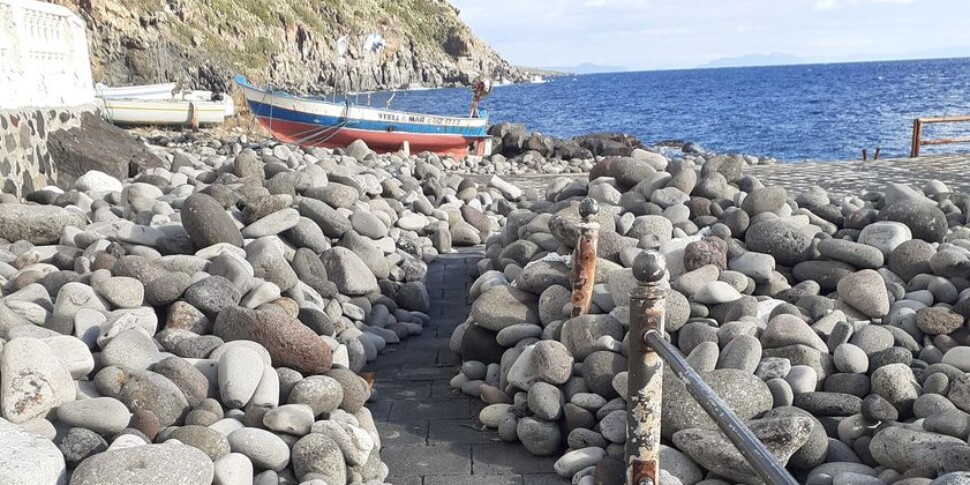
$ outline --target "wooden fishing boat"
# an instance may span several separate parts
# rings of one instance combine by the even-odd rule
[[[477,109],[477,101],[484,95],[476,91],[476,100],[468,117],[449,117],[389,110],[357,105],[348,101],[334,102],[321,99],[296,96],[282,92],[255,88],[241,75],[233,79],[243,93],[254,116],[278,140],[303,146],[315,146],[331,148],[345,147],[357,140],[362,140],[373,150],[384,153],[402,150],[427,151],[461,157],[471,148],[480,153],[485,150],[489,138],[487,132],[487,111]]]
[[[214,125],[223,123],[227,115],[227,108],[224,101],[198,101],[179,99],[101,99],[104,116],[110,122],[117,125],[176,126],[199,126]]]

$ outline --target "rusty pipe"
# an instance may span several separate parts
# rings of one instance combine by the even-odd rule
[[[638,284],[631,292],[630,307],[630,336],[628,340],[628,390],[629,400],[626,449],[627,484],[638,485],[659,485],[662,396],[663,361],[646,343],[645,336],[648,331],[663,332],[666,294],[660,283],[666,272],[664,257],[655,251],[645,251],[636,258],[633,265],[633,272]]]
[[[571,317],[581,316],[587,313],[591,304],[593,288],[595,284],[596,260],[599,224],[591,219],[600,212],[598,203],[593,198],[586,198],[580,204],[579,211],[582,221],[578,226],[580,233],[572,258],[572,267],[570,275],[571,289]]]

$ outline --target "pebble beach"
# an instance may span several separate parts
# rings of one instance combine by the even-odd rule
[[[360,141],[344,149],[305,149],[236,135],[141,137],[162,163],[122,180],[92,170],[78,178],[71,191],[48,187],[25,195],[0,197],[0,484],[307,485],[384,484],[397,474],[381,459],[382,437],[371,409],[380,393],[367,367],[424,330],[434,313],[426,282],[430,263],[458,248],[479,247],[484,255],[473,267],[469,314],[448,338],[461,363],[453,365],[452,391],[481,403],[478,420],[495,439],[522,444],[517,452],[556,459],[551,470],[569,484],[623,484],[629,303],[634,261],[644,251],[659,251],[667,261],[665,329],[670,341],[802,484],[956,484],[970,482],[970,256],[969,199],[938,179],[847,194],[761,183],[751,172],[770,160],[709,153],[697,146],[629,148],[624,155],[602,157],[504,127],[492,134],[505,142],[490,157],[457,159],[428,154],[376,154]],[[757,476],[673,375],[663,378],[663,484],[759,484]],[[570,256],[578,235],[580,200],[598,201],[599,244],[593,303],[589,314],[569,319]]]

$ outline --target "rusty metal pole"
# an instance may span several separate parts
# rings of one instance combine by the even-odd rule
[[[631,291],[630,312],[630,334],[628,338],[628,361],[629,365],[628,384],[629,405],[626,449],[627,485],[659,485],[662,395],[663,361],[647,344],[645,338],[647,332],[653,329],[663,334],[666,291],[659,285],[666,272],[665,260],[659,252],[645,251],[635,258],[632,271],[639,285]]]
[[[586,198],[580,204],[579,211],[582,221],[578,226],[580,233],[572,258],[572,268],[570,278],[572,288],[571,301],[571,317],[576,317],[587,313],[591,304],[593,287],[595,283],[596,259],[599,224],[591,219],[599,213],[599,205],[593,198]]]
[[[911,152],[910,158],[915,158],[919,157],[920,153],[921,142],[922,134],[922,120],[917,118],[913,123],[913,130]]]

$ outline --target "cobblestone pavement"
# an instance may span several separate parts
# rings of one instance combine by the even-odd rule
[[[431,300],[431,319],[421,335],[412,337],[400,345],[391,347],[365,370],[376,372],[375,402],[370,403],[382,441],[381,457],[390,469],[389,482],[395,485],[555,485],[571,483],[553,473],[554,458],[533,457],[521,445],[502,442],[494,431],[485,431],[476,416],[484,406],[483,401],[454,392],[448,384],[460,365],[460,357],[449,350],[449,336],[468,315],[467,291],[472,282],[468,272],[482,256],[481,248],[456,254],[441,255],[430,267],[427,282]]]
[[[970,187],[970,155],[958,156],[952,155],[932,157],[893,159],[863,162],[859,161],[813,162],[792,163],[746,167],[745,173],[757,176],[763,183],[785,186],[790,192],[797,193],[809,187],[817,185],[829,191],[831,195],[862,195],[865,191],[879,190],[891,183],[904,183],[920,189],[928,181],[934,179],[942,180],[953,192],[966,192]]]
[[[934,179],[942,180],[953,192],[965,192],[970,190],[970,155],[949,155],[917,158],[887,159],[864,162],[860,161],[801,162],[745,167],[744,173],[756,176],[765,184],[781,185],[794,194],[816,185],[826,189],[832,196],[859,195],[871,190],[880,190],[890,183],[904,183],[920,189],[928,181]],[[559,178],[572,178],[585,177],[585,174],[528,174],[502,177],[523,189],[534,188],[542,192],[549,183]]]

